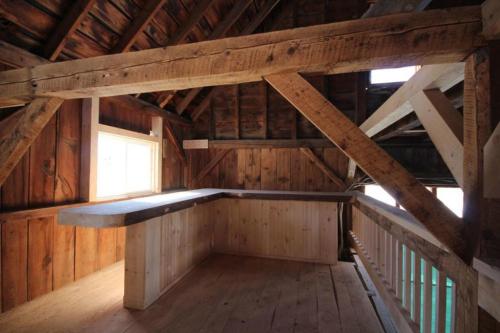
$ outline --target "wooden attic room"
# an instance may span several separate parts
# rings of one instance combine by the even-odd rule
[[[500,0],[0,0],[0,332],[486,332],[500,333],[500,18]]]

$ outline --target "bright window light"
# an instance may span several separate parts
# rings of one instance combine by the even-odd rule
[[[158,143],[151,141],[141,140],[136,138],[99,131],[98,135],[97,182],[97,199],[122,197],[134,194],[142,194],[151,193],[155,191],[156,171],[156,163]]]
[[[461,188],[457,188],[437,187],[437,198],[441,200],[445,205],[459,217],[462,217],[463,213],[463,192]]]
[[[365,188],[365,194],[375,199],[385,203],[392,206],[396,206],[396,200],[380,186],[378,185],[366,185]]]
[[[373,84],[393,83],[398,82],[405,82],[409,80],[418,70],[420,66],[411,66],[407,67],[396,68],[371,70],[370,81]]]

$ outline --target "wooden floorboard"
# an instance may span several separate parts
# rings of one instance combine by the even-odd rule
[[[148,332],[300,332],[383,332],[375,312],[352,263],[340,262],[334,266],[278,260],[224,255],[212,255],[145,311],[126,310],[122,307],[123,289],[123,261],[108,268],[19,307],[0,316],[0,332],[114,332],[119,333]]]

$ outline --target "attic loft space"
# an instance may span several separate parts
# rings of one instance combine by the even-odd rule
[[[0,333],[133,332],[344,332],[499,333],[500,321],[500,115],[500,0],[0,0]]]

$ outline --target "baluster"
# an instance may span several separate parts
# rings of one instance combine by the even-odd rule
[[[393,235],[391,238],[391,287],[392,289],[395,293],[397,296],[397,244],[397,240]]]
[[[399,300],[402,301],[402,277],[403,279],[402,270],[402,263],[403,259],[402,252],[402,244],[398,239],[397,244],[397,264],[396,291],[396,295]]]
[[[444,272],[438,271],[437,295],[436,304],[436,332],[441,333],[445,333],[446,313],[446,275]]]
[[[391,243],[391,239],[392,237],[390,233],[386,232],[385,233],[385,262],[386,266],[385,273],[385,279],[388,284],[388,286],[392,286],[390,281],[391,277],[391,252],[392,248]]]
[[[420,326],[421,310],[421,259],[420,255],[415,252],[415,256],[414,269],[413,268],[414,274],[414,289],[413,304],[414,314],[413,319],[416,324]]]
[[[404,308],[410,312],[411,312],[411,258],[411,251],[406,245],[405,248],[405,263],[404,272],[405,276],[404,291]]]
[[[431,333],[432,329],[432,270],[432,266],[426,259],[424,262],[424,311],[423,328],[422,333]]]

